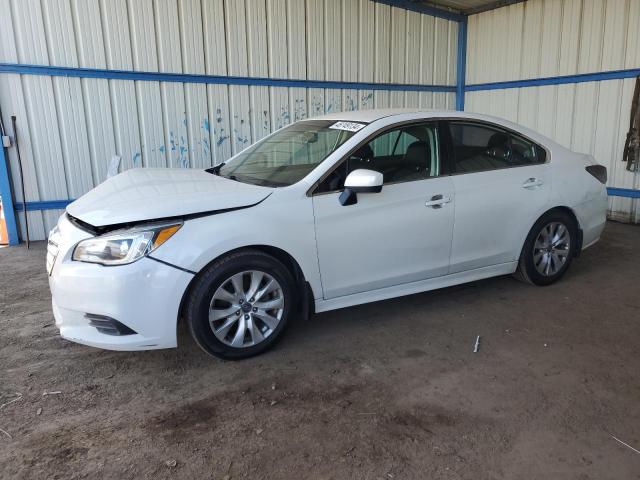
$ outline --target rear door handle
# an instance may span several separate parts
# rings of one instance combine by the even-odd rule
[[[431,199],[425,203],[426,208],[427,207],[436,208],[442,208],[442,206],[450,202],[451,202],[451,197],[448,196],[446,197],[441,194],[439,194],[431,197]]]
[[[538,187],[543,185],[543,181],[533,177],[527,179],[522,185],[523,188],[530,189]]]

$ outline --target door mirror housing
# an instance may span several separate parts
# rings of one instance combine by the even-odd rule
[[[365,169],[357,169],[350,173],[345,180],[344,189],[339,198],[340,204],[344,206],[352,205],[357,203],[357,193],[377,193],[381,191],[383,183],[383,174],[376,171]]]
[[[381,191],[383,183],[383,174],[374,170],[362,169],[357,169],[350,173],[345,180],[344,187],[357,193],[378,193]]]

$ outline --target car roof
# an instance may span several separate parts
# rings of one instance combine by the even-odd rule
[[[460,119],[477,120],[499,125],[520,133],[548,146],[564,148],[556,142],[541,134],[524,126],[505,119],[489,115],[452,110],[399,108],[384,108],[380,109],[371,109],[336,112],[316,117],[310,118],[307,120],[322,120],[345,121],[368,123],[372,123],[381,119],[385,118],[410,114],[414,115],[419,114],[423,118],[453,118]]]
[[[405,108],[386,108],[382,109],[370,109],[345,111],[330,113],[320,116],[310,118],[310,120],[339,120],[370,123],[385,117],[410,113],[433,113],[429,110]]]
[[[410,114],[418,114],[425,118],[451,118],[474,119],[503,124],[508,124],[521,130],[522,126],[512,123],[505,119],[481,114],[465,112],[453,110],[428,109],[406,108],[382,108],[380,109],[370,109],[335,112],[311,118],[308,120],[321,120],[348,121],[370,123],[385,118]]]

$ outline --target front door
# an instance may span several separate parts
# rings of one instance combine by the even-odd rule
[[[324,298],[328,299],[422,280],[448,274],[453,225],[454,201],[453,182],[449,176],[440,176],[440,142],[437,122],[423,122],[409,124],[388,130],[362,146],[339,166],[319,187],[313,197],[317,246]],[[356,204],[343,206],[338,199],[347,174],[362,167],[383,173],[384,185],[380,193],[358,193]]]

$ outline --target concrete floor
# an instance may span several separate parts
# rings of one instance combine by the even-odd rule
[[[576,260],[564,280],[548,288],[536,288],[505,277],[318,315],[308,322],[296,322],[275,351],[244,362],[227,363],[202,354],[183,330],[177,350],[131,353],[102,351],[66,342],[57,336],[50,309],[42,243],[27,252],[24,247],[0,249],[0,404],[22,397],[0,409],[0,478],[336,478],[388,479],[415,478],[485,478],[640,479],[640,454],[614,440],[612,435],[640,450],[640,227],[609,223],[602,241]],[[483,336],[479,354],[471,353],[476,335]]]

